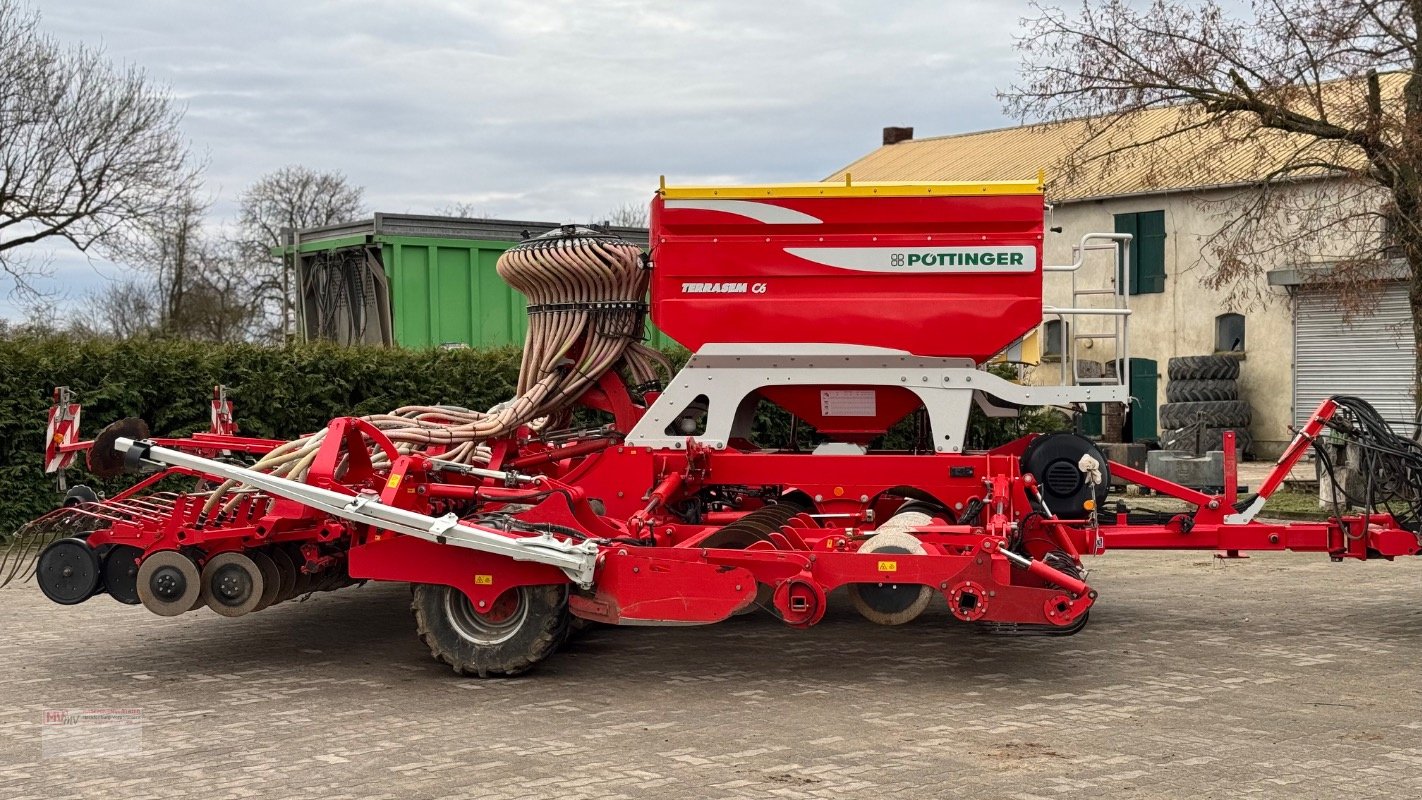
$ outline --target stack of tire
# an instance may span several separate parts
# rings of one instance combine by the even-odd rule
[[[1172,358],[1168,361],[1167,370],[1166,403],[1159,407],[1159,423],[1162,431],[1161,444],[1163,449],[1189,452],[1198,456],[1210,451],[1222,451],[1224,432],[1233,430],[1237,449],[1243,454],[1252,451],[1252,438],[1248,430],[1253,415],[1249,403],[1240,399],[1238,383],[1240,364],[1238,358],[1227,355],[1207,355]]]

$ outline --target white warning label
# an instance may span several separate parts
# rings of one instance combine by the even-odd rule
[[[876,417],[876,393],[872,390],[821,390],[821,413],[826,416],[849,417]]]

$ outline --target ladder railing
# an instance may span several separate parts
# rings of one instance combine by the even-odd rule
[[[1128,381],[1129,352],[1130,280],[1131,234],[1117,233],[1087,233],[1073,249],[1073,263],[1066,265],[1044,265],[1043,272],[1065,272],[1071,275],[1071,302],[1069,307],[1043,306],[1043,317],[1054,317],[1060,322],[1058,343],[1060,352],[1059,379],[1062,385],[1095,385],[1110,386],[1125,385]],[[1079,277],[1088,253],[1108,251],[1115,255],[1112,265],[1110,285],[1106,287],[1083,287]],[[1111,342],[1112,352],[1110,359],[1102,359],[1102,376],[1081,375],[1077,344],[1086,341]],[[1110,321],[1102,330],[1080,331],[1074,323],[1077,318],[1096,318]],[[1109,305],[1091,304],[1099,297],[1110,297]]]

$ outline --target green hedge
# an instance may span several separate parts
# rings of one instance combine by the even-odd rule
[[[212,386],[226,384],[243,434],[286,439],[321,428],[333,417],[386,411],[411,402],[454,404],[484,409],[513,395],[519,362],[518,350],[394,350],[313,344],[279,348],[160,339],[117,341],[55,336],[0,336],[0,487],[0,538],[25,522],[54,508],[59,500],[53,477],[42,474],[42,456],[46,414],[54,386],[67,385],[83,405],[81,435],[90,439],[113,420],[135,415],[148,421],[154,436],[176,436],[207,429]],[[1029,431],[1062,429],[1067,423],[1053,412],[1029,414],[1020,420],[988,420],[973,410],[969,446],[989,448]],[[784,446],[789,437],[790,417],[785,412],[763,406],[754,428],[758,444]],[[892,449],[913,447],[914,427],[910,417],[875,444]],[[97,480],[85,472],[82,454],[68,474],[70,483],[87,483],[103,493],[119,489],[125,482]],[[802,424],[796,438],[807,448],[820,441],[814,430]],[[685,350],[668,353],[677,365],[685,360]]]
[[[393,350],[312,345],[278,348],[243,345],[217,345],[179,340],[108,340],[24,336],[0,339],[0,487],[0,536],[57,505],[54,477],[44,475],[41,463],[46,414],[54,385],[68,385],[83,406],[81,435],[89,439],[110,422],[129,415],[146,419],[155,435],[181,435],[207,428],[212,385],[226,384],[243,434],[287,439],[322,427],[334,416],[383,412],[415,400],[486,408],[513,395],[519,358],[518,350]],[[82,454],[68,474],[70,481],[110,491],[122,484],[98,481],[84,471]]]

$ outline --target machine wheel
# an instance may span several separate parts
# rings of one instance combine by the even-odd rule
[[[1177,380],[1167,383],[1165,391],[1167,403],[1221,401],[1238,400],[1238,383],[1233,380],[1209,380],[1195,379],[1193,380]]]
[[[261,550],[251,550],[247,554],[258,568],[262,576],[263,586],[259,601],[253,611],[260,611],[272,605],[276,600],[281,587],[281,576],[275,563],[271,557]]]
[[[263,595],[265,583],[262,573],[255,562],[245,554],[236,552],[223,552],[208,560],[201,573],[201,600],[212,610],[222,616],[233,617],[242,616],[256,609]]]
[[[305,595],[315,591],[315,576],[304,571],[306,561],[301,552],[299,545],[289,545],[287,552],[293,563],[295,570],[295,578],[292,590],[292,597]]]
[[[1252,416],[1250,404],[1246,401],[1232,400],[1224,401],[1167,403],[1159,407],[1159,418],[1161,426],[1168,429],[1181,429],[1196,425],[1210,428],[1247,427],[1251,421]]]
[[[890,626],[906,624],[921,615],[929,605],[933,592],[930,587],[919,584],[902,584],[879,583],[875,584],[851,584],[847,589],[855,609],[866,619],[877,624]],[[868,539],[857,552],[887,554],[925,554],[926,550],[916,536],[900,530],[880,532]]]
[[[268,554],[277,568],[279,581],[276,603],[285,602],[295,596],[295,589],[298,573],[298,569],[288,553],[282,547],[272,547]]]
[[[1223,450],[1223,435],[1226,430],[1233,430],[1236,435],[1236,449],[1242,453],[1252,453],[1252,436],[1248,430],[1243,428],[1208,428],[1192,427],[1182,429],[1161,431],[1161,449],[1188,452],[1197,456],[1213,450]]]
[[[1226,430],[1235,430],[1236,448],[1242,453],[1252,452],[1253,438],[1249,431],[1243,428],[1214,428],[1210,427],[1203,430],[1200,434],[1201,452],[1223,449],[1223,435]]]
[[[567,588],[562,585],[524,586],[506,590],[486,612],[478,612],[465,593],[453,587],[433,584],[414,584],[412,588],[412,606],[419,635],[436,659],[450,665],[458,674],[482,677],[505,677],[521,674],[548,657],[567,638],[571,617],[567,605]]]
[[[1170,358],[1167,365],[1167,375],[1170,380],[1233,380],[1239,378],[1240,364],[1238,357],[1223,355],[1207,355]]]
[[[101,569],[98,555],[84,540],[77,538],[65,538],[53,542],[42,551],[37,562],[36,578],[42,592],[53,602],[66,605],[79,604],[101,590]]]
[[[153,552],[145,557],[139,566],[137,577],[137,590],[142,604],[150,611],[161,616],[176,616],[195,609],[201,601],[201,576],[196,564],[188,556],[173,550]]]
[[[142,603],[138,591],[138,561],[142,555],[142,549],[127,545],[118,545],[111,548],[102,559],[101,569],[104,587],[109,595],[119,602],[129,605],[136,605]]]
[[[62,506],[68,508],[80,505],[85,503],[98,502],[98,497],[94,490],[86,485],[80,484],[70,488],[65,495]]]

